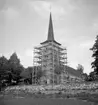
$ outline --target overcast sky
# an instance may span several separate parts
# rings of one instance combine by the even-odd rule
[[[68,59],[68,65],[72,67],[76,68],[78,64],[80,64],[84,66],[84,72],[88,73],[92,71],[91,69],[92,55],[92,51],[88,50],[93,46],[95,39],[95,38],[98,33],[98,0],[0,0],[0,55],[5,55],[8,59],[12,53],[16,52],[21,61],[21,62],[25,67],[34,65],[33,64],[33,47],[39,45],[39,44],[47,39],[48,27],[49,22],[50,4],[51,6],[52,17],[53,19],[54,33],[55,39],[64,46],[67,47]]]

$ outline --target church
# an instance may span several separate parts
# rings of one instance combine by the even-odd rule
[[[33,66],[38,67],[40,67],[43,72],[44,72],[44,76],[42,77],[41,78],[40,83],[43,84],[58,84],[66,82],[69,78],[69,80],[72,78],[76,79],[80,79],[80,78],[76,72],[77,71],[72,68],[68,66],[67,65],[67,51],[66,47],[63,47],[60,43],[55,40],[54,35],[53,25],[52,18],[52,14],[50,13],[49,21],[49,25],[48,32],[47,40],[39,44],[41,45],[34,47],[34,51]],[[74,73],[70,74],[68,71],[72,70],[71,71],[73,70]],[[71,74],[77,74],[77,76],[76,76]]]

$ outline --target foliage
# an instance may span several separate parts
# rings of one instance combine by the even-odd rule
[[[27,84],[32,84],[32,74],[33,68],[31,67],[29,67],[25,69],[21,72],[20,76],[25,80],[23,81]]]
[[[23,67],[20,63],[20,62],[19,58],[18,58],[16,53],[13,53],[10,57],[9,61],[6,57],[3,57],[5,56],[0,57],[0,83],[1,87],[4,86],[8,85],[12,85],[13,83],[13,82],[17,84],[19,83],[21,76],[20,78],[20,74],[24,68]]]
[[[94,51],[93,52],[92,56],[94,59],[95,60],[91,63],[92,67],[93,69],[94,67],[94,71],[97,75],[98,73],[98,36],[97,34],[95,42],[93,46],[90,50]]]
[[[88,75],[85,73],[82,74],[82,79],[86,81],[88,81]]]
[[[3,82],[9,80],[10,75],[8,74],[11,72],[7,71],[8,65],[8,60],[3,56],[1,57],[0,58],[0,87],[4,86],[6,84],[3,84]]]
[[[38,82],[43,75],[43,70],[42,72],[41,67],[37,66],[39,67],[29,67],[24,70],[21,74],[20,76],[23,78],[24,78],[25,83],[28,84],[32,84],[32,81],[34,83],[36,79],[36,82]]]
[[[84,67],[80,64],[78,64],[77,69],[82,75],[83,73]]]
[[[61,74],[64,68],[63,66],[56,65],[54,71],[57,75]]]
[[[98,80],[98,36],[97,34],[95,42],[92,48],[89,49],[93,51],[92,58],[93,56],[94,60],[91,64],[91,65],[94,70],[95,71],[90,72],[89,77],[88,75],[88,80],[91,81],[93,81]]]
[[[38,67],[33,67],[33,74],[32,72],[33,77],[32,75],[33,79],[32,77],[33,82],[35,82],[39,83],[40,82],[40,78],[44,75],[44,70],[43,72],[40,66],[36,66]]]
[[[23,67],[20,63],[20,62],[19,58],[18,58],[16,53],[13,53],[10,57],[9,62],[8,60],[9,64],[9,68],[7,68],[11,71],[12,75],[12,80],[16,81],[16,84],[18,84],[20,80],[21,76],[20,78],[20,73],[25,69]]]
[[[89,80],[93,81],[98,80],[98,74],[97,76],[96,72],[92,71],[94,72],[90,72],[89,76]]]

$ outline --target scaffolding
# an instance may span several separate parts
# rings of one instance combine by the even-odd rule
[[[33,61],[33,68],[34,66],[36,70],[33,70],[33,77],[34,75],[33,79],[37,74],[38,68],[39,66],[44,73],[44,79],[45,77],[44,81],[42,78],[40,83],[52,84],[53,85],[59,83],[59,84],[64,82],[64,74],[68,72],[66,72],[67,66],[67,50],[64,46],[63,48],[62,46],[57,44],[52,41],[50,42],[49,42],[45,44],[41,44],[40,46],[34,47],[34,52],[33,56],[34,54]],[[60,72],[59,76],[55,73],[56,69],[57,69],[61,70],[61,74]],[[34,81],[35,85],[37,83],[35,78]],[[59,77],[59,79],[55,79],[57,78]],[[57,68],[58,67],[60,68]]]

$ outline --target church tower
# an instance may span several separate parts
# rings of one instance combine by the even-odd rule
[[[49,22],[48,35],[47,40],[41,43],[40,42],[40,46],[34,48],[34,55],[33,62],[33,66],[36,66],[40,67],[44,74],[44,75],[41,79],[41,83],[52,84],[58,84],[62,82],[63,81],[62,74],[64,74],[65,70],[65,66],[67,65],[67,57],[66,48],[62,47],[61,44],[56,41],[55,41],[53,28],[52,17],[51,12],[50,15]]]

